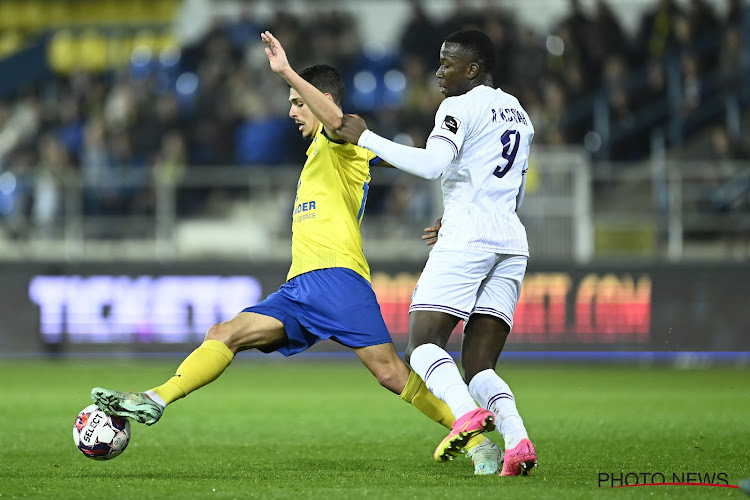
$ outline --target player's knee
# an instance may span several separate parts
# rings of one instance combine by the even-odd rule
[[[288,340],[283,328],[268,328],[253,322],[231,320],[213,325],[208,331],[204,340],[217,340],[223,343],[231,350],[236,353],[244,350],[256,348],[263,350],[277,348],[285,344]]]
[[[205,337],[205,340],[216,340],[223,343],[235,354],[240,351],[245,349],[242,335],[237,330],[231,322],[222,322],[214,325],[210,327]]]
[[[216,340],[221,342],[231,348],[232,328],[226,323],[218,323],[211,326],[205,336],[204,340]]]
[[[394,393],[399,394],[402,392],[406,382],[402,380],[403,376],[395,370],[381,370],[376,373],[376,377],[380,385]]]

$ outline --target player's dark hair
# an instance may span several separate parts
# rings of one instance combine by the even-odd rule
[[[345,84],[343,78],[336,69],[329,65],[322,64],[309,67],[300,72],[300,76],[319,90],[324,93],[331,93],[335,103],[340,106],[344,96],[345,90]]]
[[[494,68],[495,54],[494,45],[490,37],[480,30],[464,30],[455,32],[446,37],[444,43],[453,43],[457,44],[474,58],[476,63],[479,65],[480,72],[492,75]]]

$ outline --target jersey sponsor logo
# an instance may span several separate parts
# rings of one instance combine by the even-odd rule
[[[449,131],[454,134],[456,134],[460,126],[461,122],[460,120],[450,115],[446,115],[446,116],[441,126],[441,128]]]
[[[315,218],[316,201],[308,201],[310,202],[297,203],[294,209],[293,214],[293,222],[300,222],[304,220],[311,219]],[[302,212],[310,212],[308,213],[303,213],[299,215]]]
[[[293,220],[296,223],[302,222],[304,220],[310,219],[314,219],[316,215],[315,213],[307,213],[305,214],[299,215],[294,217]]]
[[[301,212],[305,212],[310,210],[314,210],[316,207],[316,202],[314,201],[310,201],[308,202],[298,203],[295,208],[294,210],[294,214],[297,214]]]

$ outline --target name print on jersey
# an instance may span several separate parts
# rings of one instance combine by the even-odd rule
[[[528,123],[525,114],[521,111],[517,109],[513,108],[505,108],[499,110],[499,117],[501,121],[508,122],[523,123],[521,124],[527,125]],[[498,116],[497,111],[493,108],[491,111],[493,116],[492,119],[493,123],[497,123]]]

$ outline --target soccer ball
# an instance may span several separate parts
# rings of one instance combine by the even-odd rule
[[[128,444],[130,437],[130,421],[126,418],[108,415],[96,405],[92,404],[83,409],[76,418],[73,429],[73,435],[76,446],[85,456],[97,460],[108,460],[116,457],[124,451]]]

